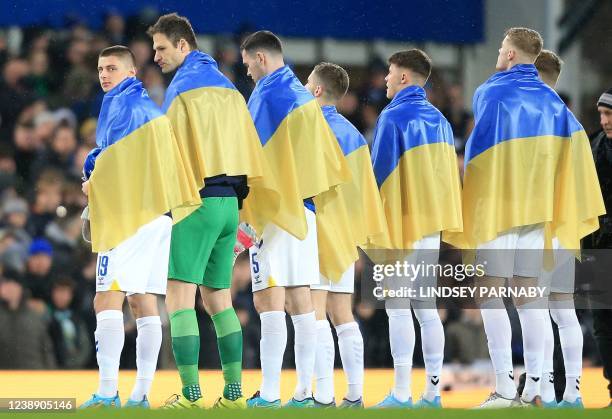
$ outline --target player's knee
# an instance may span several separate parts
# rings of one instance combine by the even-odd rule
[[[286,311],[291,315],[295,315],[308,313],[313,311],[313,306],[311,298],[310,291],[309,287],[295,287],[293,288],[289,288],[286,290],[285,307]]]
[[[128,297],[128,303],[131,311],[134,317],[134,318],[138,318],[142,317],[142,315],[141,311],[142,305],[138,299],[132,297]]]
[[[425,308],[413,308],[414,312],[418,322],[421,327],[424,325],[431,323],[441,322],[437,309]]]
[[[335,304],[332,306],[328,305],[327,312],[333,325],[336,326],[342,324],[350,323],[354,321],[354,317],[351,309],[350,300],[347,305],[345,302]]]
[[[261,290],[263,291],[258,291],[253,294],[253,299],[255,308],[258,313],[262,313],[272,311],[284,311],[284,307],[285,303],[284,298],[284,294],[275,295],[276,293],[265,292],[268,290]]]

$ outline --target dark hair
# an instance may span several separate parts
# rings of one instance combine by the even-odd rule
[[[535,61],[535,65],[537,69],[540,74],[546,74],[556,78],[558,77],[561,71],[562,61],[555,53],[549,50],[544,49],[540,53]]]
[[[76,287],[76,283],[70,277],[64,276],[59,276],[54,279],[52,283],[52,288],[64,287],[71,288],[73,291]]]
[[[540,34],[536,31],[532,29],[521,27],[514,27],[507,30],[503,35],[508,38],[511,44],[535,60],[543,49],[543,40]]]
[[[282,54],[282,44],[279,38],[273,33],[269,31],[259,31],[250,35],[245,39],[241,45],[240,49],[246,51],[250,53],[260,49],[280,53]]]
[[[336,100],[341,99],[347,92],[349,85],[349,77],[345,69],[338,65],[326,62],[321,62],[314,67],[313,72],[321,83],[323,84],[328,94]]]
[[[115,56],[121,59],[125,60],[129,60],[132,65],[135,66],[135,57],[132,51],[128,47],[120,45],[116,45],[114,46],[108,47],[104,49],[99,53],[99,57],[104,57]]]
[[[388,60],[389,64],[394,64],[399,67],[407,69],[423,77],[425,81],[428,79],[431,73],[432,64],[430,59],[425,52],[419,49],[412,49],[394,53]]]
[[[186,17],[180,16],[176,13],[173,13],[160,16],[156,23],[148,28],[147,33],[151,38],[155,34],[159,33],[165,35],[175,46],[179,43],[180,39],[184,39],[192,49],[197,49],[197,43],[195,34],[190,22]]]

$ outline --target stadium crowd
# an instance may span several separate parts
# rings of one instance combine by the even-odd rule
[[[162,103],[168,80],[154,63],[151,41],[142,35],[150,22],[126,19],[120,15],[110,14],[102,31],[97,32],[76,21],[62,31],[40,28],[19,29],[9,37],[0,34],[0,324],[0,369],[96,368],[93,338],[95,319],[92,303],[95,292],[96,258],[82,237],[80,215],[88,200],[81,190],[81,172],[86,155],[95,145],[96,119],[103,93],[99,88],[96,66],[98,52],[109,45],[126,44],[135,54],[139,77],[155,102]],[[378,114],[387,103],[385,80],[387,65],[374,59],[351,86],[339,109],[371,142]],[[447,340],[445,362],[466,365],[488,364],[486,340],[481,318],[477,310],[444,309],[440,310]],[[253,305],[247,255],[241,255],[236,261],[232,286],[233,301],[244,332],[244,368],[259,367],[259,321]],[[433,73],[428,89],[428,98],[445,114],[452,126],[459,156],[473,125],[472,115],[463,105],[462,86],[444,81],[444,74]],[[391,367],[393,363],[388,347],[388,324],[386,314],[365,301],[356,304],[355,313],[365,339],[365,367]],[[240,61],[239,48],[241,33],[231,37],[218,38],[213,54],[223,72],[247,98],[253,87]],[[218,368],[219,362],[213,323],[200,306],[201,368]],[[126,312],[126,347],[123,352],[122,368],[135,368],[135,323]],[[168,321],[162,317],[165,341],[160,358],[160,368],[173,366]],[[589,321],[582,321],[585,338],[584,356],[594,362],[598,362]],[[516,362],[522,362],[522,348],[519,334],[513,337]],[[285,363],[287,367],[293,366],[292,342],[288,342]],[[304,80],[311,68],[297,68],[297,72]],[[415,352],[415,365],[423,365],[419,350]]]

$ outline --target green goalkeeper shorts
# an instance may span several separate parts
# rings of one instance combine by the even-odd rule
[[[238,202],[236,197],[208,197],[202,199],[202,205],[186,218],[174,226],[172,230],[169,261],[168,278],[196,284],[218,289],[230,289],[234,257],[234,248],[239,220]]]

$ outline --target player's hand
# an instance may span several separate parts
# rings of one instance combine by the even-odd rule
[[[89,188],[89,180],[88,180],[82,183],[82,190],[85,195],[88,196]]]

